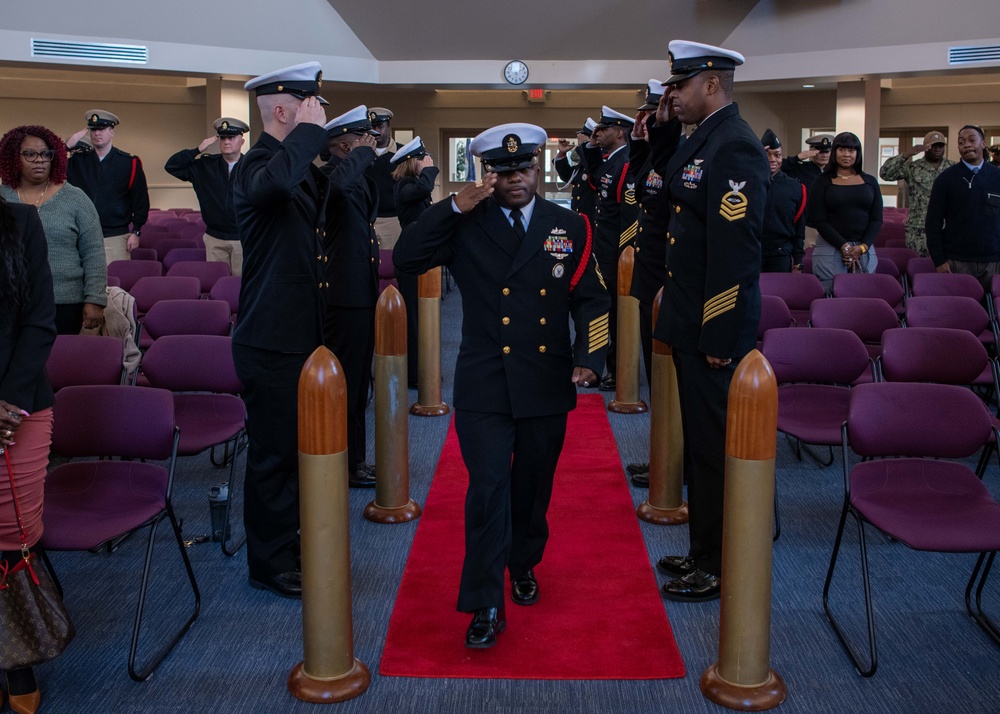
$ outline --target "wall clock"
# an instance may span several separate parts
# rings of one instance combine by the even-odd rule
[[[528,77],[528,67],[524,62],[517,60],[512,60],[506,64],[503,74],[507,82],[513,85],[519,85],[524,83]]]

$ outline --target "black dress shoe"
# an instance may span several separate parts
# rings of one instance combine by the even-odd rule
[[[504,631],[506,624],[504,607],[483,608],[476,610],[466,633],[466,647],[471,648],[484,649],[492,647],[496,642],[498,634]]]
[[[644,473],[631,474],[630,479],[633,485],[642,488],[649,488],[649,475],[648,471]]]
[[[539,595],[538,583],[533,571],[529,569],[524,575],[516,579],[512,579],[511,594],[511,598],[514,603],[520,605],[531,605],[538,601]]]
[[[294,570],[278,574],[266,579],[257,579],[250,575],[249,582],[250,586],[256,589],[269,591],[282,597],[293,599],[301,599],[302,593],[302,586],[301,571]]]
[[[666,599],[682,602],[703,602],[718,599],[721,593],[721,580],[719,576],[713,575],[701,570],[696,569],[683,577],[670,581],[661,588]]]
[[[631,463],[626,465],[626,471],[631,475],[648,474],[650,470],[650,465],[647,461],[646,463]]]
[[[616,390],[616,383],[615,376],[609,373],[604,376],[599,384],[599,391],[608,391],[608,392]]]
[[[361,464],[354,473],[349,476],[349,487],[354,488],[374,488],[376,485],[376,480],[374,472],[367,472],[364,467],[368,464]]]
[[[684,576],[697,570],[694,559],[688,556],[663,556],[657,563],[657,569],[664,573],[678,577]]]

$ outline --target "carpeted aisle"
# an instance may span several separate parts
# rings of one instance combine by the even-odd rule
[[[469,650],[464,645],[464,634],[471,616],[455,610],[463,553],[463,502],[468,479],[453,426],[449,430],[396,599],[380,667],[382,675],[453,678],[564,679],[653,679],[683,677],[685,672],[650,565],[601,396],[580,395],[577,409],[570,414],[566,441],[555,477],[555,486],[549,511],[550,537],[543,563],[536,569],[541,597],[533,607],[518,607],[507,601],[507,629],[490,650]]]

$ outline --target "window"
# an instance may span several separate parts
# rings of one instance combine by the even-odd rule
[[[449,181],[458,183],[476,180],[479,168],[475,163],[475,159],[468,150],[472,137],[455,137],[447,139],[448,155]]]

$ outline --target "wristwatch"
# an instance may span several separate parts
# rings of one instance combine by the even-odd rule
[[[794,265],[793,266],[794,269],[802,270],[804,266],[803,265],[802,263],[799,263]]]

